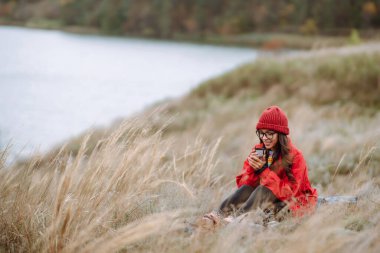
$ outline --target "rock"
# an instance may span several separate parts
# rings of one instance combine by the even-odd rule
[[[318,205],[325,204],[332,204],[341,203],[352,204],[356,204],[358,200],[358,197],[354,196],[327,196],[325,197],[318,197]]]

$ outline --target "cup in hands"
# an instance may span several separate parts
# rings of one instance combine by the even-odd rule
[[[248,157],[248,161],[250,165],[254,170],[258,170],[262,168],[264,166],[265,162],[265,154],[264,149],[256,149],[255,152],[251,152],[249,156]]]

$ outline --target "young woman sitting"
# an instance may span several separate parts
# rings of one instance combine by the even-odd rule
[[[303,214],[312,212],[315,208],[317,203],[317,191],[311,185],[308,176],[308,172],[306,163],[302,153],[292,143],[289,137],[288,119],[282,109],[277,106],[271,106],[262,113],[256,126],[256,133],[260,140],[260,143],[254,146],[248,157],[245,161],[241,174],[236,177],[237,189],[232,195],[225,199],[217,210],[205,215],[203,219],[212,220],[215,224],[222,220],[231,221],[231,217],[260,208],[265,211],[270,211],[276,215],[279,211],[285,207],[295,216],[302,216]]]

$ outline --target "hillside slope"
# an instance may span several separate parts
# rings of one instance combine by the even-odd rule
[[[181,99],[160,103],[120,123],[111,129],[93,131],[92,135],[72,140],[63,148],[8,168],[0,162],[0,249],[8,251],[59,252],[108,252],[112,251],[195,252],[235,252],[240,251],[275,252],[378,252],[380,248],[380,151],[380,55],[379,44],[356,47],[309,53],[298,57],[263,59],[206,82]],[[213,232],[189,231],[185,226],[204,213],[216,207],[220,201],[235,189],[234,179],[251,147],[256,142],[255,125],[262,110],[273,103],[281,106],[288,115],[292,141],[302,150],[309,166],[309,174],[314,186],[318,188],[320,195],[355,195],[360,198],[356,206],[338,205],[320,207],[314,215],[302,219],[290,218],[275,228],[259,230],[246,223],[231,225]]]

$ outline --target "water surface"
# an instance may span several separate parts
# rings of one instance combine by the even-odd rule
[[[256,58],[258,52],[252,49],[157,41],[149,40],[71,34],[58,31],[51,31],[10,27],[0,27],[0,148],[4,148],[8,143],[12,144],[12,156],[29,154],[34,151],[44,151],[56,144],[95,126],[106,126],[117,118],[128,116],[159,100],[183,95],[203,81]]]

